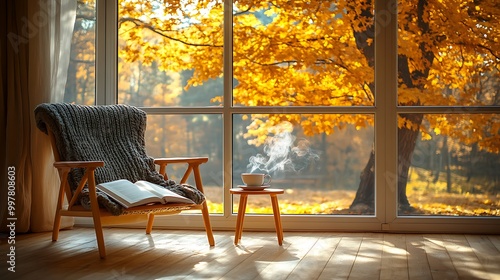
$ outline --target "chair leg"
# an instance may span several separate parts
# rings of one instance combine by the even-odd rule
[[[203,220],[205,228],[207,235],[208,241],[210,245],[211,246],[215,246],[215,240],[213,234],[211,225],[210,220],[208,208],[206,202],[203,202],[203,206],[202,211]]]
[[[101,221],[99,205],[97,200],[95,180],[94,177],[94,169],[89,169],[88,172],[89,173],[88,178],[89,178],[88,183],[89,192],[90,198],[91,208],[93,219],[96,236],[99,253],[100,257],[103,259],[106,257],[105,246],[102,226]]]
[[[203,220],[208,240],[210,246],[215,246],[215,241],[212,230],[209,213],[208,207],[206,201],[202,203],[202,212]],[[197,164],[193,164],[192,167],[195,182],[197,189],[204,193],[202,181],[199,168],[199,163]],[[191,163],[190,166],[191,168]]]
[[[150,214],[149,213],[148,218],[146,229],[146,234],[150,234],[152,230],[154,219],[154,214]]]
[[[52,241],[56,241],[58,240],[58,236],[61,222],[61,218],[60,209],[57,209],[56,212],[54,220],[53,230],[52,235]]]
[[[96,236],[97,242],[100,258],[104,259],[106,256],[104,239],[102,226],[100,220],[101,219],[95,219],[95,216],[94,219],[94,225]]]
[[[65,191],[65,187],[66,187],[69,170],[69,168],[62,168],[58,169],[59,174],[61,183],[60,184],[58,198],[57,202],[55,215],[53,227],[52,238],[53,242],[58,240],[58,236],[61,223],[61,211],[63,206]]]

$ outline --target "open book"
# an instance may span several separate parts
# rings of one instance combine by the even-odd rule
[[[156,184],[145,181],[138,181],[134,183],[123,179],[97,185],[96,188],[115,200],[126,208],[142,205],[157,203],[167,204],[168,203],[176,203],[195,204],[192,200],[177,194]]]

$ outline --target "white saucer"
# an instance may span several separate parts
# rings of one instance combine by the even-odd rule
[[[257,185],[256,186],[246,185],[238,185],[238,187],[243,189],[246,190],[263,190],[270,187],[270,185],[259,185],[261,186]]]

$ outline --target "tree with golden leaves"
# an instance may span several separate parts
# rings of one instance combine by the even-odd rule
[[[374,22],[374,4],[372,0],[359,1],[289,0],[261,1],[233,1],[233,77],[236,82],[233,92],[234,104],[248,106],[375,106],[374,62],[374,42],[378,31]],[[411,0],[388,6],[383,9],[389,16],[398,16],[398,104],[403,106],[500,106],[500,33],[499,29],[500,7],[497,0]],[[147,66],[156,61],[160,70],[178,72],[191,69],[194,73],[186,87],[196,86],[223,76],[223,17],[224,1],[194,0],[120,0],[119,35],[123,43],[119,54],[122,59],[131,62],[140,61]],[[500,151],[500,122],[497,115],[475,114],[433,114],[414,113],[400,115],[398,119],[398,203],[403,210],[411,207],[406,195],[407,176],[418,136],[427,139],[433,134],[447,135],[467,144],[475,143],[481,149],[496,153]],[[275,113],[262,118],[259,114],[252,115],[253,121],[247,135],[256,146],[268,133],[268,128],[285,120],[301,127],[306,134],[333,133],[335,128],[354,123],[359,128],[374,125],[370,115],[313,114],[291,115]],[[374,209],[374,151],[362,173],[359,189],[350,209]],[[212,101],[218,105],[223,97],[216,97]]]

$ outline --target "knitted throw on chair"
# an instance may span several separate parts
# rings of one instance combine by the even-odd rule
[[[154,159],[146,154],[145,145],[146,113],[136,107],[125,105],[114,105],[92,106],[61,103],[51,104],[44,103],[37,106],[35,112],[36,125],[43,132],[47,134],[49,129],[53,132],[58,152],[60,156],[60,161],[104,161],[104,167],[100,167],[95,170],[95,176],[96,184],[122,179],[126,179],[132,182],[144,180],[160,185],[199,204],[205,202],[205,196],[194,187],[186,184],[181,185],[172,180],[166,180],[155,168]],[[114,215],[119,215],[123,213],[123,207],[98,190],[98,201],[101,207],[105,208]],[[68,181],[71,188],[74,192],[83,176],[84,169],[73,169],[69,175]],[[87,187],[85,187],[84,193],[80,198],[80,202],[85,208],[90,209],[90,201]]]

